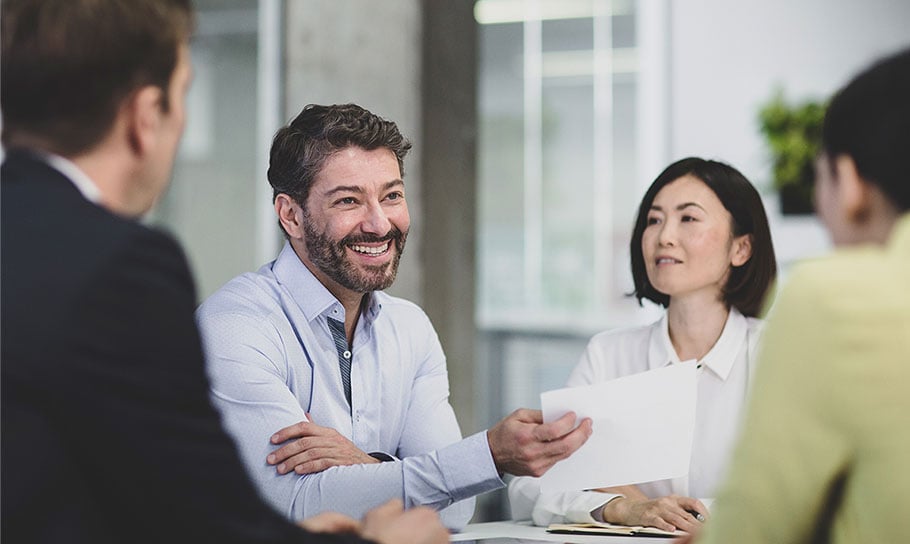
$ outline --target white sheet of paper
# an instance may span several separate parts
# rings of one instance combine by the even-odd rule
[[[541,479],[541,491],[546,492],[577,490],[641,483],[683,476],[688,473],[694,432],[696,409],[696,364],[692,363],[677,364],[597,384],[549,391],[540,394],[544,422],[554,421],[569,411],[575,411],[579,420],[589,416],[593,421],[593,433],[582,447],[568,458],[555,464]]]

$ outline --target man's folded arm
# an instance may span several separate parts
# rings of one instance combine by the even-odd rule
[[[390,499],[400,498],[406,506],[423,505],[439,510],[444,523],[451,528],[459,528],[468,522],[473,512],[473,495],[502,485],[494,468],[484,432],[462,441],[456,425],[440,425],[453,431],[431,434],[423,445],[423,452],[388,452],[403,458],[396,461],[333,467],[318,473],[302,475],[278,473],[275,467],[266,462],[267,456],[279,447],[269,441],[276,431],[307,419],[304,408],[288,387],[284,350],[269,323],[236,314],[207,314],[200,322],[206,347],[208,371],[212,381],[212,397],[221,414],[225,425],[235,440],[249,472],[267,501],[291,519],[297,520],[328,510],[336,511],[356,518]],[[490,469],[481,471],[471,467],[473,459],[489,458]],[[242,337],[235,332],[242,329]]]

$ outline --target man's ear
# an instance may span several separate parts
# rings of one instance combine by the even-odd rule
[[[863,222],[869,210],[871,194],[870,193],[871,187],[860,175],[852,157],[842,154],[835,159],[836,189],[838,196],[838,202],[843,216],[853,222]]]
[[[303,218],[303,211],[301,207],[295,200],[285,193],[281,193],[277,195],[274,204],[275,210],[281,225],[291,238],[301,239],[304,237]]]
[[[121,111],[125,118],[130,148],[138,155],[145,155],[157,145],[158,129],[161,123],[163,114],[162,107],[162,90],[158,87],[149,85],[141,88],[133,93],[126,101]]]
[[[733,250],[731,264],[734,268],[742,265],[749,261],[752,255],[752,234],[747,234],[737,237],[735,237],[733,241]]]

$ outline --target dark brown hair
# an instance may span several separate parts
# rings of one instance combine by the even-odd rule
[[[910,49],[905,49],[878,61],[855,77],[835,95],[827,109],[822,134],[822,150],[833,159],[840,155],[851,156],[860,175],[869,182],[879,187],[895,207],[902,212],[910,210],[910,183],[907,179],[907,159],[910,152]],[[836,161],[831,160],[831,168],[835,168]]]
[[[0,14],[2,49],[0,64],[0,105],[3,115],[3,144],[14,147],[17,139],[38,140],[53,152],[70,156],[89,150],[107,134],[123,100],[140,87],[155,85],[163,90],[162,109],[168,110],[168,87],[177,64],[180,45],[188,41],[194,23],[191,0],[3,0]]]
[[[692,157],[673,162],[655,180],[648,189],[640,205],[630,244],[631,266],[635,290],[633,294],[639,300],[648,299],[667,308],[670,300],[669,295],[657,291],[648,279],[642,247],[643,234],[647,224],[647,217],[657,193],[666,185],[686,175],[693,175],[712,190],[733,218],[731,227],[734,236],[751,235],[752,254],[749,260],[741,266],[732,267],[723,295],[726,304],[735,308],[747,317],[755,317],[760,313],[765,298],[777,272],[777,265],[767,218],[760,196],[752,184],[737,170],[731,166],[721,162]]]
[[[332,105],[328,106],[311,104],[306,106],[297,117],[276,133],[271,149],[268,179],[273,189],[273,198],[282,193],[287,194],[299,204],[305,206],[311,186],[327,159],[337,152],[350,147],[358,147],[367,151],[384,148],[393,152],[397,160],[401,176],[404,177],[404,159],[411,147],[411,143],[400,133],[395,123],[384,119],[355,104]]]

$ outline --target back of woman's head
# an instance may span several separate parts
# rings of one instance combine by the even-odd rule
[[[877,185],[899,211],[910,211],[910,181],[908,177],[908,158],[910,154],[910,48],[881,60],[857,76],[833,98],[827,110],[822,133],[822,150],[832,159],[840,155],[846,155],[852,158],[860,175],[869,182]]]
[[[734,237],[749,235],[751,239],[751,257],[742,266],[732,267],[723,292],[724,302],[740,311],[743,315],[753,317],[759,314],[769,289],[776,275],[777,267],[768,221],[760,196],[752,184],[737,170],[731,166],[721,162],[693,157],[689,157],[670,164],[655,180],[648,189],[640,205],[630,244],[631,264],[634,286],[634,295],[638,300],[647,299],[665,307],[669,305],[670,296],[655,290],[648,277],[642,247],[642,239],[648,220],[648,215],[656,196],[663,187],[684,176],[692,176],[700,180],[714,193],[731,216],[731,230]]]

